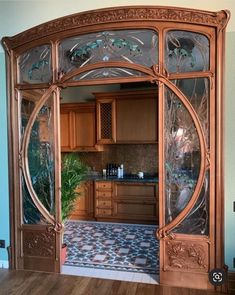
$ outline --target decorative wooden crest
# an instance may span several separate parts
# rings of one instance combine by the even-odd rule
[[[168,21],[184,23],[197,24],[205,25],[215,27],[222,30],[226,25],[230,16],[230,11],[224,10],[217,12],[211,12],[198,10],[173,7],[151,6],[135,6],[133,7],[123,7],[103,9],[96,10],[74,14],[53,20],[37,26],[12,37],[4,37],[2,41],[5,47],[9,49],[13,49],[32,41],[51,36],[64,31],[87,26],[101,24],[134,21]]]

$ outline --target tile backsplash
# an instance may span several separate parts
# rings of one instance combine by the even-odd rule
[[[158,172],[158,144],[118,144],[116,145],[106,145],[103,152],[79,152],[78,154],[83,163],[89,166],[92,170],[96,171],[101,172],[103,168],[106,168],[106,164],[110,163],[117,164],[124,164],[124,173],[137,173],[138,171],[142,171],[146,173],[154,174]]]

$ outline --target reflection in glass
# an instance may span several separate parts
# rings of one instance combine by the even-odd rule
[[[188,234],[209,235],[209,173],[207,172],[201,192],[199,198],[193,208],[188,215],[179,226],[175,229],[174,228],[174,232]]]
[[[75,81],[85,80],[96,79],[114,78],[121,77],[119,78],[126,77],[137,77],[146,76],[143,73],[135,70],[123,68],[99,68],[101,69],[97,69],[86,72],[74,77],[72,80]]]
[[[208,147],[209,149],[209,132],[210,128],[209,123],[209,82],[207,78],[196,78],[192,79],[182,79],[173,81],[178,88],[180,89],[190,102],[195,110],[198,117],[202,126]]]
[[[60,72],[66,73],[72,70],[72,69],[82,67],[86,65],[101,62],[120,61],[139,64],[149,67],[158,63],[158,36],[156,32],[151,30],[120,30],[116,31],[106,31],[82,35],[66,39],[61,42],[59,46],[59,56],[61,67]]]
[[[51,59],[51,47],[48,45],[42,45],[29,50],[20,56],[18,60],[19,77],[18,80],[20,84],[27,83],[33,84],[36,83],[48,83],[50,82],[52,78]]]
[[[192,196],[198,179],[200,168],[200,151],[198,134],[190,114],[182,103],[172,91],[166,88],[165,93],[165,127],[164,125],[165,133],[165,198],[166,202],[165,205],[166,210],[165,215],[165,221],[167,225],[170,222],[186,207]]]
[[[165,60],[165,66],[168,72],[181,72],[204,71],[209,70],[209,41],[207,37],[201,34],[185,31],[169,31],[166,35]]]
[[[55,192],[54,185],[55,181],[54,160],[54,145],[53,112],[53,97],[49,97],[46,102],[40,110],[34,123],[31,131],[29,144],[28,147],[28,156],[29,170],[32,183],[34,189],[39,199],[51,215],[54,215],[55,211]]]

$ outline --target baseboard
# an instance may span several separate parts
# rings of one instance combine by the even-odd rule
[[[8,269],[9,267],[9,262],[6,260],[0,260],[0,268],[3,268]]]
[[[230,292],[233,291],[235,294],[235,272],[228,272],[228,288],[230,293],[232,294],[234,294]]]

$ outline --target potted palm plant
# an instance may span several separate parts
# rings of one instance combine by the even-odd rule
[[[87,166],[82,163],[80,159],[75,153],[70,153],[63,156],[62,160],[61,173],[61,206],[62,222],[64,223],[70,215],[74,208],[75,203],[80,194],[76,190],[76,189],[86,177],[88,171]],[[65,260],[66,256],[66,245],[63,241],[63,234],[62,237],[62,249],[61,258],[62,264]]]

